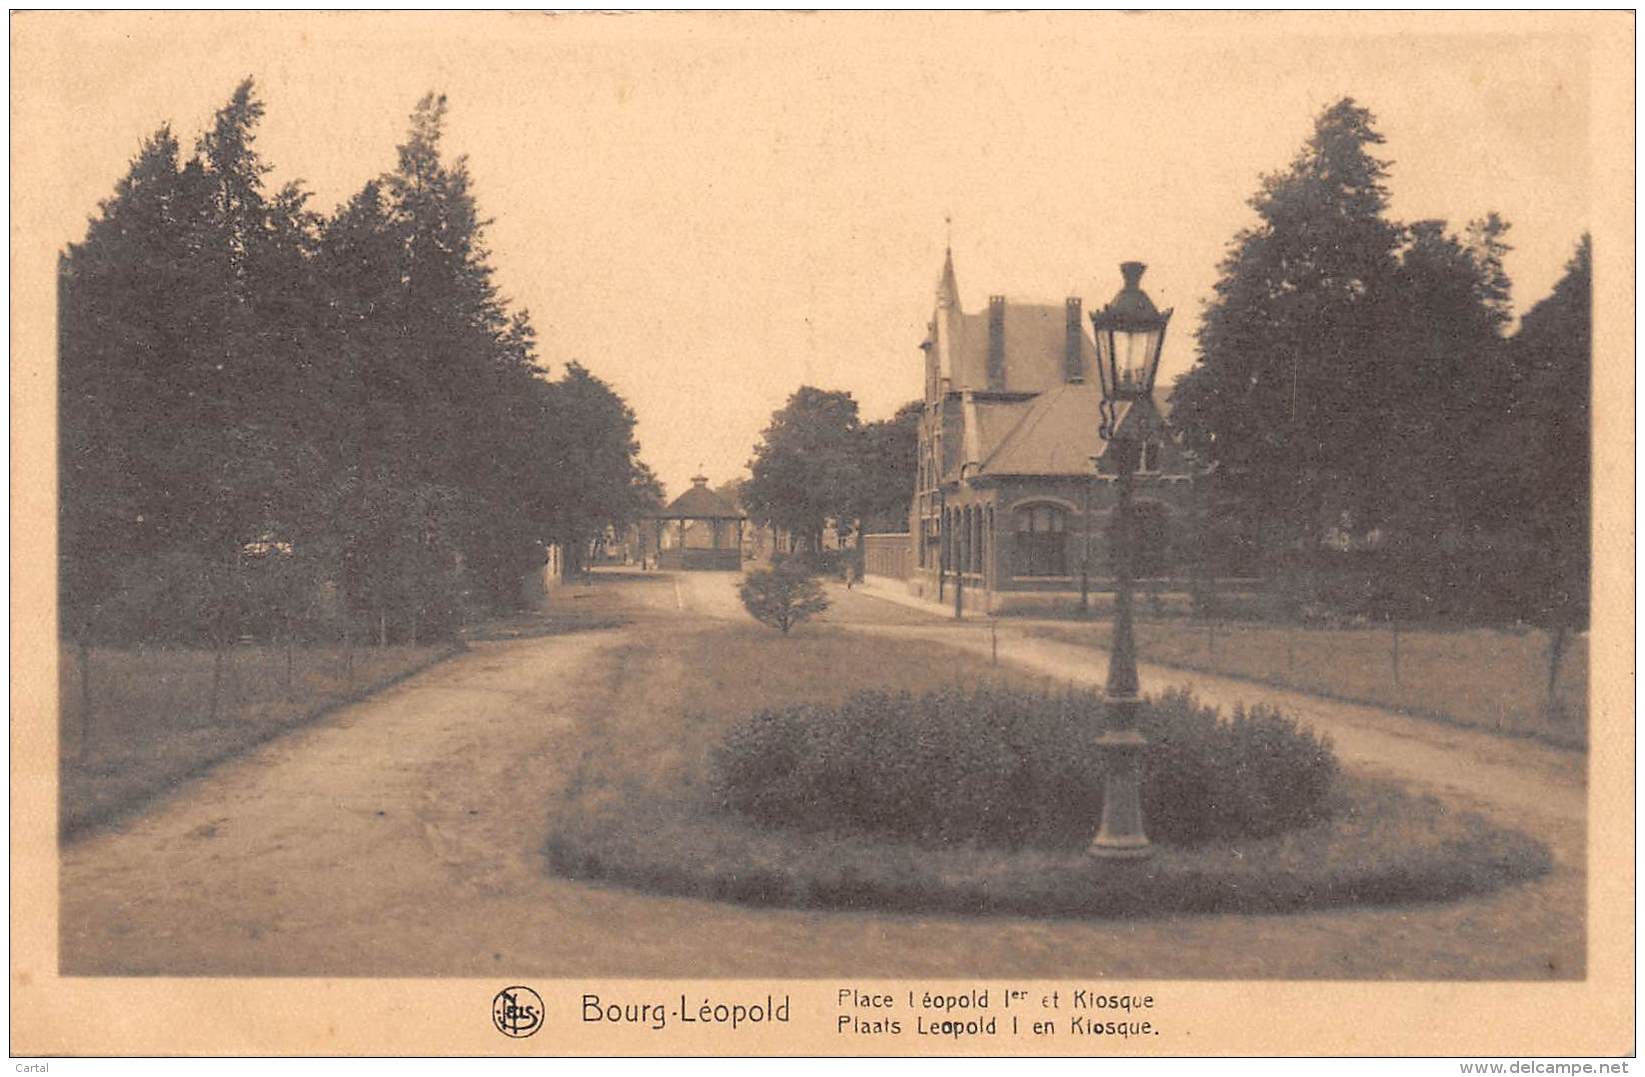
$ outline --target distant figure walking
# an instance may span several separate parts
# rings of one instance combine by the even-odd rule
[[[854,563],[847,561],[844,568],[844,574],[845,584],[848,591],[853,588],[856,576],[856,569]]]

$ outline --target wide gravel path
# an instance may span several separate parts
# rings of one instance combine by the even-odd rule
[[[568,882],[544,872],[540,849],[553,796],[574,754],[571,733],[608,678],[656,675],[644,662],[614,663],[619,647],[741,616],[729,574],[684,574],[671,579],[603,580],[594,587],[634,610],[635,623],[620,629],[478,644],[468,653],[183,785],[142,814],[66,846],[61,859],[61,961],[67,974],[519,976],[926,976],[1005,975],[1179,978],[1569,978],[1583,975],[1583,759],[1578,755],[1202,675],[1144,668],[1147,684],[1191,683],[1207,699],[1261,698],[1279,701],[1330,732],[1351,768],[1388,775],[1531,830],[1553,846],[1559,865],[1547,878],[1472,901],[1270,917],[1200,916],[1120,923],[860,914],[753,909]],[[842,590],[828,620],[856,630],[933,637],[985,654],[986,629],[943,625],[920,612]],[[1006,634],[1001,633],[1001,659],[1077,681],[1101,681],[1101,652]]]

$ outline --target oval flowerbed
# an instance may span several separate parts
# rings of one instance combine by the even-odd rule
[[[1156,853],[1143,861],[1104,861],[1084,855],[1101,810],[1100,698],[1090,693],[1060,695],[988,687],[927,693],[861,692],[832,707],[804,705],[760,712],[732,728],[712,754],[699,796],[670,800],[630,787],[625,795],[573,796],[563,806],[546,849],[553,870],[568,877],[612,881],[668,893],[762,904],[1039,915],[1130,916],[1182,912],[1271,912],[1347,904],[1436,900],[1489,889],[1547,871],[1548,851],[1530,838],[1385,784],[1343,778],[1327,743],[1266,707],[1222,717],[1179,691],[1145,702],[1141,724],[1151,743],[1144,803]]]

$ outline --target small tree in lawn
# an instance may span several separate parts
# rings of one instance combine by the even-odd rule
[[[750,614],[760,621],[777,628],[785,635],[796,625],[828,608],[829,603],[819,583],[797,564],[790,562],[771,570],[756,571],[748,574],[739,589],[740,598]]]

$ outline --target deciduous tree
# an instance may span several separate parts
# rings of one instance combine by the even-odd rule
[[[860,430],[856,501],[853,510],[860,523],[859,531],[902,530],[907,529],[909,507],[915,486],[920,422],[924,407],[923,401],[912,401],[899,408],[891,418],[864,424]]]
[[[801,386],[772,417],[749,465],[751,476],[744,488],[745,503],[758,523],[771,523],[802,538],[812,550],[820,550],[823,531],[831,521],[849,530],[856,518],[855,509],[860,497],[857,467],[860,458],[858,405],[848,392]]]

